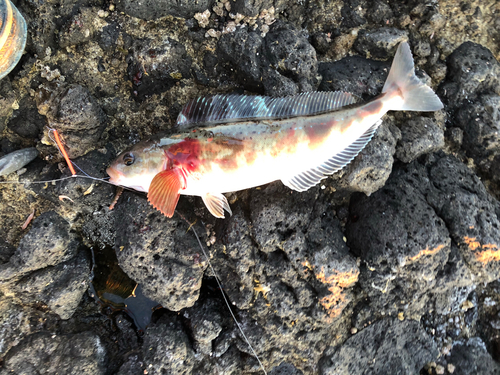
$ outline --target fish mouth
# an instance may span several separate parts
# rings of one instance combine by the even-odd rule
[[[120,180],[122,179],[123,175],[124,174],[112,167],[108,167],[106,170],[106,172],[110,177],[111,178],[107,181],[111,183],[111,184],[120,185]]]

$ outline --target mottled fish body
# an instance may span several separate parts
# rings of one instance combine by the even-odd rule
[[[433,111],[441,109],[443,105],[433,91],[415,76],[412,56],[407,43],[402,43],[398,49],[389,75],[380,96],[363,104],[352,94],[341,92],[314,92],[283,98],[274,98],[258,96],[217,96],[192,100],[184,107],[178,118],[179,126],[203,125],[167,138],[141,142],[119,155],[108,170],[112,183],[148,192],[148,199],[153,206],[170,218],[173,214],[180,194],[201,196],[210,212],[217,217],[224,217],[224,210],[231,212],[226,199],[222,193],[241,190],[280,180],[289,187],[298,191],[304,191],[317,184],[320,180],[344,167],[363,149],[373,136],[383,115],[390,110]]]

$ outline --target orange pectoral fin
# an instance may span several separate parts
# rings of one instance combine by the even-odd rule
[[[166,170],[157,174],[153,179],[150,186],[148,194],[148,200],[152,206],[171,219],[173,215],[180,196],[179,192],[182,187],[182,183],[181,178],[175,170]]]

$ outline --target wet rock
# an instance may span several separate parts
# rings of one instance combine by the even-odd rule
[[[286,25],[276,23],[266,36],[264,50],[268,60],[281,75],[291,77],[301,85],[301,91],[314,91],[317,85],[317,80],[318,64],[315,50],[309,42],[305,34],[293,29]]]
[[[455,343],[453,347],[449,358],[447,358],[447,362],[453,364],[455,369],[453,373],[454,375],[479,374],[500,374],[500,366],[491,356],[487,351],[485,345],[480,338],[474,337],[466,341]]]
[[[321,375],[348,373],[353,375],[370,373],[375,375],[392,373],[405,374],[416,374],[423,368],[425,364],[438,357],[438,351],[433,341],[416,321],[406,321],[402,322],[392,319],[386,319],[375,323],[359,332],[346,341],[324,365],[320,371]]]
[[[179,321],[174,315],[161,319],[148,329],[144,337],[143,351],[145,366],[149,373],[166,373],[174,375],[186,374],[190,374],[195,362],[194,352],[191,347],[188,337],[182,328]]]
[[[359,32],[358,37],[353,47],[359,54],[368,57],[381,58],[383,59],[394,55],[399,43],[408,41],[408,35],[406,31],[393,28],[381,28],[383,29],[371,30],[362,30]]]
[[[0,176],[7,175],[20,169],[35,159],[39,154],[38,150],[33,147],[15,151],[4,156],[0,157]]]
[[[380,126],[372,140],[368,144],[354,160],[338,175],[333,177],[334,180],[342,175],[336,186],[351,191],[359,191],[369,195],[383,187],[391,172],[394,160],[393,156],[396,150],[396,144],[401,137],[401,133],[399,129],[393,125],[391,120],[387,120]]]
[[[462,106],[465,101],[475,101],[479,95],[486,93],[495,93],[500,96],[500,65],[490,50],[478,44],[471,42],[466,42],[456,49],[447,59],[448,73],[448,79],[440,88],[438,93],[445,103],[451,109],[456,109]]]
[[[123,194],[127,202],[116,207],[114,213],[116,220],[116,231],[115,250],[120,267],[134,280],[142,285],[145,296],[159,303],[164,307],[177,312],[183,308],[192,306],[198,298],[203,274],[206,264],[200,262],[199,245],[192,233],[186,231],[186,224],[175,216],[169,219],[151,207],[145,198],[135,195]]]
[[[13,285],[11,289],[26,305],[34,302],[32,301],[39,301],[47,305],[50,310],[59,315],[61,319],[68,319],[73,315],[79,304],[83,295],[87,291],[90,268],[90,262],[86,254],[80,253],[81,254],[66,262],[34,272],[25,277]]]
[[[193,17],[195,13],[202,12],[207,9],[211,9],[214,2],[214,0],[203,0],[192,2],[194,1],[184,0],[180,1],[176,0],[146,0],[139,2],[132,0],[119,0],[116,5],[118,10],[124,12],[132,17],[137,17],[146,20],[154,20],[169,15],[176,16],[174,17],[188,18]]]
[[[435,287],[436,275],[446,264],[450,251],[451,241],[444,221],[437,215],[419,190],[419,180],[426,177],[403,175],[399,177],[391,177],[385,186],[370,197],[356,195],[351,198],[350,211],[350,220],[345,228],[349,247],[364,263],[360,276],[360,284],[378,308],[398,309],[398,307],[421,312],[426,311],[426,305],[421,296]]]
[[[393,18],[393,12],[391,8],[388,4],[381,0],[373,1],[371,6],[367,13],[367,17],[373,22],[377,24],[385,25],[388,23],[390,23]]]
[[[25,373],[29,374],[42,373],[53,373],[78,374],[86,373],[99,374],[104,374],[104,360],[105,352],[100,338],[95,333],[89,332],[84,332],[76,334],[62,335],[58,335],[43,332],[31,335],[23,340],[20,344],[10,350],[6,356],[3,365],[3,373]]]
[[[30,272],[50,266],[54,266],[70,259],[74,257],[76,253],[78,244],[74,234],[70,229],[70,225],[60,216],[53,211],[49,211],[44,213],[35,219],[29,232],[22,238],[16,251],[10,259],[8,263],[1,265],[0,280],[5,281],[16,277],[20,277]]]
[[[264,90],[266,95],[276,97],[281,97],[298,94],[299,92],[299,87],[292,79],[282,75],[272,68],[264,70],[263,75],[263,82]]]
[[[133,84],[133,94],[135,98],[143,100],[148,97],[168,90],[182,79],[190,77],[191,62],[191,58],[187,55],[185,47],[180,43],[167,35],[163,35],[155,39],[143,39],[135,40],[132,47],[132,54],[128,56],[128,75]]]
[[[96,148],[105,125],[106,120],[106,116],[95,99],[85,87],[75,84],[57,86],[45,86],[39,90],[36,99],[39,113],[47,117],[49,127],[57,129],[64,141],[70,158],[76,158]]]
[[[410,162],[422,155],[440,150],[444,147],[444,133],[443,128],[439,126],[437,122],[433,119],[428,117],[416,117],[411,119],[401,127],[401,139],[399,140],[395,155],[398,159],[406,163]]]

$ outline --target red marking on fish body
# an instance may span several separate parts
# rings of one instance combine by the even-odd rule
[[[308,138],[309,146],[310,149],[315,149],[319,145],[323,143],[326,138],[330,133],[333,127],[336,125],[337,121],[334,119],[326,122],[322,122],[318,124],[309,124],[304,127],[305,132]]]

